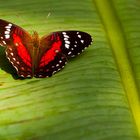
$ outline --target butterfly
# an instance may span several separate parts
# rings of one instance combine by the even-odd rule
[[[6,57],[15,69],[19,77],[27,78],[28,77],[32,78],[33,77],[40,78],[49,77],[53,75],[55,73],[61,70],[66,64],[69,58],[74,57],[78,55],[92,43],[92,37],[88,33],[79,31],[72,30],[68,31],[61,31],[53,32],[40,38],[37,32],[34,32],[32,36],[26,31],[20,27],[10,22],[0,19],[0,46],[4,46],[5,48]]]

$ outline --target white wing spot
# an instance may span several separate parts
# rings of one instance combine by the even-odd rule
[[[71,50],[74,50],[74,48],[71,48]]]
[[[13,65],[15,64],[11,61],[10,61],[12,65]],[[8,59],[10,60],[10,58]]]
[[[16,70],[17,72],[18,70],[18,69],[15,65],[14,67]]]
[[[79,34],[79,32],[76,33]]]
[[[58,64],[55,66],[58,67],[60,65]]]
[[[10,23],[7,25],[11,27],[13,25]]]
[[[81,35],[78,35],[79,38],[81,38]]]
[[[65,38],[69,38],[69,36],[65,34],[64,35]]]
[[[9,33],[8,35],[7,33],[5,36],[6,39],[9,39],[10,37]]]
[[[55,71],[53,71],[53,74],[57,72]]]
[[[68,38],[64,38],[65,41],[69,39]]]
[[[0,38],[3,39],[3,37]]]
[[[9,59],[11,58],[7,57],[9,61],[11,60]],[[6,54],[7,54],[7,53],[6,52]]]
[[[74,42],[77,44],[77,41]]]
[[[67,54],[70,55],[72,52],[71,51]]]
[[[11,31],[10,28],[5,29],[10,32]]]
[[[84,40],[81,40],[81,43],[84,43]]]
[[[6,45],[6,42],[5,41],[1,41],[4,42],[2,43]]]
[[[12,51],[12,48],[10,46],[9,50]]]
[[[24,75],[19,75],[22,77],[24,77]]]
[[[74,45],[74,47],[77,47],[77,45]]]
[[[10,54],[13,56],[13,55],[12,51]]]
[[[42,75],[39,75],[39,77],[42,77]]]
[[[58,51],[60,50],[55,50],[56,53],[60,52]]]
[[[16,63],[19,64],[20,64],[18,60]]]
[[[66,35],[66,32],[62,32],[63,35]]]
[[[68,50],[70,46],[67,44],[65,44],[65,46]]]
[[[70,44],[70,41],[65,41],[65,43]]]
[[[62,60],[59,60],[59,63],[62,63]]]
[[[17,61],[15,60],[17,59],[13,58],[14,61]]]
[[[25,70],[24,67],[21,67],[22,70]]]
[[[10,29],[12,27],[8,26],[5,26],[6,29]]]
[[[15,46],[18,46],[20,44],[16,43],[15,42]]]
[[[5,34],[9,34],[10,32],[9,31],[5,31]]]

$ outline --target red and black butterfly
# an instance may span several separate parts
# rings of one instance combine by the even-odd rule
[[[0,19],[0,45],[6,47],[6,50],[5,50],[7,58],[16,70],[19,77],[25,77],[23,78],[32,77],[42,78],[45,77],[50,77],[50,76],[63,68],[67,62],[68,58],[74,57],[79,54],[92,43],[92,39],[90,35],[87,33],[79,31],[61,31],[50,33],[49,35],[43,36],[40,40],[36,31],[32,36],[30,34],[20,27],[12,23]]]

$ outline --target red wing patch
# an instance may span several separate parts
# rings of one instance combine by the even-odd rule
[[[20,56],[22,60],[27,66],[31,67],[32,66],[31,62],[31,58],[29,53],[25,46],[23,44],[20,37],[18,35],[14,34],[13,35],[13,42],[14,44],[17,48],[18,55]]]
[[[13,41],[11,45],[8,45],[7,49],[6,47],[6,55],[8,59],[16,70],[18,75],[21,77],[33,77],[32,64],[31,58],[29,53],[26,47],[22,42],[23,42],[19,35],[18,36],[15,32],[12,37]]]
[[[39,67],[42,67],[46,65],[50,62],[53,61],[57,53],[58,53],[62,50],[60,48],[62,44],[62,43],[59,36],[57,37],[57,41],[53,43],[51,48],[43,55],[40,61]],[[53,34],[52,37],[53,39]]]
[[[64,57],[62,53],[58,53],[53,57],[55,58],[46,65],[42,67],[37,67],[34,74],[34,77],[39,78],[48,77],[53,76],[51,75],[59,71],[63,68],[65,67],[63,66],[65,66],[67,62],[67,58],[65,56]]]

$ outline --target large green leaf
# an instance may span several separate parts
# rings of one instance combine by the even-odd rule
[[[11,75],[0,69],[0,140],[138,140],[140,137],[140,103],[139,99],[140,83],[140,18],[140,0],[134,0],[55,0],[0,0],[0,18],[13,22],[23,27],[30,32],[37,30],[41,36],[42,35],[57,30],[67,30],[74,29],[84,31],[89,33],[93,36],[94,44],[81,55],[71,60],[65,69],[50,78],[38,79],[14,80]]]

